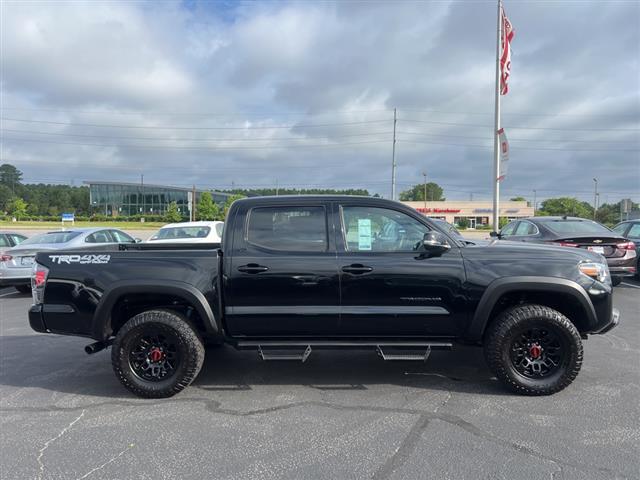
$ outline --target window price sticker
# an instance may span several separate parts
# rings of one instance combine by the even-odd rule
[[[371,219],[358,219],[358,249],[362,251],[364,250],[367,251],[372,249],[371,223]]]

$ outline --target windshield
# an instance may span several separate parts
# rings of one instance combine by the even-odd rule
[[[195,226],[191,227],[176,227],[162,228],[152,237],[148,240],[182,239],[197,238],[206,238],[211,230],[209,226]]]
[[[67,232],[51,232],[39,235],[29,238],[21,243],[20,245],[37,244],[59,244],[68,242],[74,238],[80,235],[81,232],[73,231],[69,231]]]
[[[611,235],[612,233],[609,229],[595,222],[587,220],[560,220],[547,222],[543,224],[555,233],[561,235],[589,234],[602,235]]]

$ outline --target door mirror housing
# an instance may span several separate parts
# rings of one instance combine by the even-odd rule
[[[135,243],[141,243],[142,241],[142,239],[137,237],[134,240]]]
[[[501,239],[501,236],[499,232],[491,231],[490,233],[490,237],[495,238]]]
[[[441,255],[451,249],[451,246],[446,236],[439,232],[433,231],[425,233],[422,242],[422,247],[425,253],[426,253],[430,256],[434,256]]]

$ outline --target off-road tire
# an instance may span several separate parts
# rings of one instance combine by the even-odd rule
[[[486,332],[484,350],[486,361],[491,371],[511,390],[519,394],[536,396],[553,394],[562,390],[572,383],[580,371],[583,357],[583,348],[580,335],[574,324],[566,317],[559,312],[546,306],[530,304],[514,307],[500,314],[491,324]],[[511,358],[511,350],[517,337],[525,330],[530,329],[543,329],[553,332],[560,340],[563,346],[563,353],[558,367],[546,377],[536,378],[527,377],[518,371]]]
[[[30,294],[31,292],[31,287],[32,286],[24,284],[26,285],[15,285],[15,287],[14,287],[19,293],[26,294]]]
[[[190,324],[186,318],[175,312],[163,310],[151,310],[139,314],[133,317],[119,330],[113,343],[111,357],[113,370],[121,383],[130,391],[138,396],[146,398],[163,398],[170,397],[178,393],[188,386],[197,376],[203,364],[205,351],[202,340],[196,331]],[[136,374],[130,362],[130,354],[134,344],[142,333],[147,331],[164,332],[174,336],[177,340],[176,350],[179,356],[178,366],[172,374],[160,380],[154,381],[145,380]]]
[[[612,286],[618,286],[622,281],[622,277],[614,276],[611,277]]]

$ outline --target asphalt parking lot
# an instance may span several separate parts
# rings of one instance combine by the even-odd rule
[[[479,349],[469,348],[434,353],[428,362],[383,362],[372,352],[313,352],[306,363],[262,362],[255,352],[239,352],[229,348],[208,350],[204,368],[194,385],[175,398],[159,401],[141,400],[125,392],[111,372],[108,350],[88,357],[81,347],[90,342],[79,338],[37,334],[29,329],[26,314],[31,299],[10,289],[0,290],[0,315],[1,479],[193,479],[214,478],[237,479],[307,478],[440,479],[585,479],[640,478],[640,282],[628,281],[615,291],[615,306],[622,311],[622,324],[606,335],[591,337],[585,343],[585,361],[578,379],[566,390],[551,397],[528,398],[509,394],[490,376]]]

